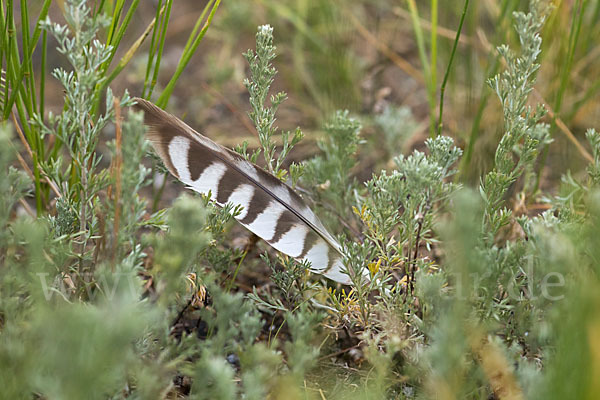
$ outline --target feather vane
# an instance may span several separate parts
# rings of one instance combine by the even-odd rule
[[[176,117],[166,112],[144,99],[136,98],[136,108],[145,112],[144,123],[148,126],[147,137],[171,174],[194,191],[206,195],[210,192],[212,201],[221,207],[229,203],[244,208],[236,218],[240,223],[279,251],[301,261],[310,261],[312,271],[344,284],[351,284],[342,261],[341,247],[299,195],[279,179],[243,158],[238,154],[218,144],[197,132]]]

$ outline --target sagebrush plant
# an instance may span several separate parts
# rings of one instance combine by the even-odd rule
[[[424,150],[405,155],[398,150],[406,136],[397,124],[415,125],[408,111],[389,109],[376,119],[389,146],[386,168],[361,184],[356,174],[366,140],[361,127],[368,117],[340,110],[325,120],[319,154],[301,164],[288,164],[289,153],[302,139],[301,131],[279,133],[274,124],[285,94],[268,97],[275,76],[273,30],[268,26],[258,27],[255,51],[248,51],[250,116],[258,133],[265,169],[293,185],[308,198],[319,216],[339,238],[353,286],[345,289],[308,274],[309,265],[263,249],[249,237],[241,246],[231,220],[241,209],[214,206],[207,197],[182,195],[168,208],[151,214],[144,194],[152,172],[142,164],[148,149],[140,114],[125,111],[131,101],[126,93],[119,99],[104,89],[114,76],[107,70],[115,50],[100,39],[102,27],[110,27],[109,43],[119,43],[126,27],[105,16],[81,0],[70,0],[64,9],[68,27],[44,21],[37,35],[53,34],[70,67],[53,72],[65,92],[64,112],[52,117],[36,106],[24,145],[38,132],[41,143],[54,141],[52,156],[40,157],[31,176],[13,166],[16,141],[8,123],[0,125],[0,396],[4,398],[160,398],[183,397],[207,399],[322,398],[593,398],[599,389],[597,381],[599,318],[600,135],[592,128],[586,134],[593,156],[586,175],[566,174],[557,195],[539,192],[535,171],[539,151],[551,142],[542,107],[528,107],[528,96],[534,87],[541,48],[540,32],[550,10],[546,1],[532,0],[528,11],[513,14],[521,49],[499,48],[507,70],[489,81],[504,114],[503,131],[490,172],[483,176],[477,192],[454,178],[462,152],[450,137],[440,136],[424,141]],[[146,76],[144,93],[152,94],[165,38],[155,33]],[[171,2],[159,2],[156,16],[167,26]],[[532,217],[525,206],[542,198],[547,210]],[[2,98],[26,104],[30,98],[5,91]],[[35,191],[38,216],[25,215]],[[190,42],[180,65],[185,65],[198,40]],[[212,1],[205,7],[211,18],[220,2]],[[259,152],[248,155],[247,143],[237,149],[255,161]],[[159,97],[165,105],[173,85]],[[209,25],[194,30],[201,39]],[[106,99],[101,112],[97,106],[98,98]],[[105,142],[106,132],[114,132],[114,138]]]
[[[410,108],[404,106],[398,107],[387,105],[381,114],[376,115],[374,119],[375,124],[382,130],[385,137],[385,141],[386,147],[390,153],[389,156],[392,157],[396,155],[391,152],[401,149],[403,153],[407,141],[410,137],[418,129],[418,124],[411,112]]]
[[[540,1],[531,3],[530,13],[526,14],[521,12],[515,13],[515,25],[522,47],[521,52],[518,56],[505,45],[498,47],[499,54],[506,60],[506,70],[489,81],[490,86],[494,89],[501,102],[504,116],[504,133],[496,150],[493,170],[485,176],[481,185],[481,191],[486,204],[485,216],[491,238],[495,235],[501,227],[510,221],[510,212],[506,207],[502,207],[504,197],[511,184],[525,172],[531,172],[540,149],[550,143],[547,124],[539,122],[546,112],[540,104],[534,109],[526,104],[533,87],[536,72],[540,68],[537,59],[541,50],[541,38],[538,33],[544,23],[550,8],[549,4]],[[525,182],[525,191],[532,184]],[[525,178],[532,179],[526,173]]]
[[[19,136],[26,146],[25,150],[31,158],[37,213],[47,211],[57,191],[46,181],[40,168],[41,164],[52,164],[60,154],[64,141],[46,139],[38,124],[29,124],[30,120],[46,121],[46,96],[46,83],[48,68],[52,61],[52,53],[48,51],[49,45],[48,32],[52,27],[47,18],[53,2],[49,0],[33,3],[8,1],[2,4],[0,11],[0,26],[2,46],[0,46],[1,74],[0,118],[4,121],[10,117],[20,122]],[[64,8],[74,8],[65,17],[69,25],[74,27],[75,34],[72,43],[62,42],[62,51],[74,47],[88,46],[87,40],[101,39],[102,52],[85,54],[96,58],[95,80],[84,83],[89,97],[85,101],[93,103],[89,119],[96,120],[102,111],[102,105],[109,85],[122,75],[147,38],[151,38],[147,60],[143,95],[149,98],[157,84],[173,0],[157,0],[155,18],[146,25],[142,34],[127,49],[123,38],[130,32],[141,2],[102,2],[88,6],[85,0],[64,2]],[[197,49],[211,23],[221,1],[215,1],[207,4],[199,16],[175,71],[158,100],[160,104],[166,104],[184,69]],[[123,53],[122,57],[114,57],[119,52]],[[39,14],[35,18],[33,13],[38,10]]]
[[[313,190],[313,201],[331,207],[337,220],[340,216],[345,219],[351,217],[351,210],[346,206],[352,203],[357,187],[357,182],[352,176],[352,169],[357,165],[356,154],[358,146],[361,142],[360,136],[361,124],[357,118],[349,116],[349,111],[337,111],[325,124],[324,130],[328,138],[318,142],[318,146],[323,152],[324,156],[318,156],[305,162],[303,181],[307,187],[316,187],[320,190]]]
[[[280,92],[270,97],[270,107],[266,103],[270,88],[276,74],[276,71],[271,62],[276,56],[273,41],[273,29],[268,25],[259,26],[256,36],[256,51],[248,50],[244,55],[250,66],[250,79],[246,79],[244,83],[250,95],[250,102],[252,110],[249,114],[256,128],[262,149],[267,171],[272,173],[281,179],[285,178],[287,171],[282,169],[284,160],[292,149],[303,137],[302,131],[297,127],[293,134],[287,130],[281,133],[283,146],[280,153],[276,155],[276,143],[273,136],[277,133],[278,128],[274,125],[276,120],[275,115],[280,105],[286,100],[287,96],[286,92]],[[290,168],[290,178],[294,184],[302,173],[297,165]],[[242,154],[255,163],[261,149],[255,152],[250,156],[246,155],[246,143],[240,149]]]
[[[66,20],[71,28],[57,24],[52,24],[49,19],[42,23],[42,27],[53,35],[58,42],[58,51],[66,57],[73,70],[67,71],[58,67],[52,74],[60,82],[65,91],[65,101],[68,106],[63,113],[57,116],[50,114],[48,118],[48,124],[44,123],[43,116],[36,114],[35,119],[43,136],[52,135],[63,143],[69,156],[69,164],[65,167],[60,156],[48,163],[40,163],[45,175],[57,189],[61,202],[54,226],[57,231],[80,234],[77,241],[80,246],[79,260],[84,260],[88,241],[97,231],[98,218],[91,218],[99,192],[107,187],[109,183],[108,170],[98,171],[101,156],[96,152],[102,130],[115,115],[112,92],[109,88],[106,94],[106,112],[95,118],[92,110],[94,106],[94,88],[106,79],[99,71],[100,67],[111,55],[110,49],[95,38],[98,30],[109,25],[111,21],[102,16],[93,17],[85,2],[67,4]],[[120,103],[126,107],[132,104],[126,91]],[[77,229],[68,232],[68,225]],[[68,221],[71,217],[77,221]]]

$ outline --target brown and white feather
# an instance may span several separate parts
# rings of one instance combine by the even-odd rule
[[[166,112],[144,99],[136,98],[136,108],[145,112],[145,123],[148,127],[147,137],[169,171],[182,182],[193,190],[206,195],[210,192],[212,201],[221,206],[231,203],[236,206],[242,206],[243,210],[236,218],[240,223],[279,251],[299,260],[307,260],[311,262],[311,270],[343,284],[351,284],[342,261],[340,246],[298,194],[274,176],[248,161],[236,153],[216,143],[192,129],[178,118]]]

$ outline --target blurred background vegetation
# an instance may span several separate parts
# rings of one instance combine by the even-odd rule
[[[540,69],[500,103],[488,80],[511,66],[518,72],[534,63],[517,68],[496,49],[506,43],[515,53],[528,46],[514,28],[514,11],[528,12],[531,3],[517,0],[251,0],[107,0],[87,1],[91,11],[83,17],[68,8],[81,1],[2,0],[0,110],[5,124],[0,131],[0,398],[237,398],[363,398],[594,398],[600,383],[598,249],[600,138],[590,129],[600,124],[600,0],[554,0],[541,32]],[[301,127],[306,138],[295,147],[285,163],[308,161],[300,188],[333,232],[346,234],[345,251],[350,264],[382,274],[379,282],[350,289],[308,280],[298,263],[273,255],[232,222],[226,210],[218,210],[203,200],[180,196],[182,185],[165,176],[143,139],[141,115],[122,120],[131,94],[148,98],[229,149],[247,140],[251,150],[260,146],[249,112],[245,51],[254,48],[257,25],[273,26],[277,54],[272,92],[286,91],[289,98],[279,109],[276,124],[286,131]],[[515,128],[527,111],[506,112],[518,99],[543,106],[547,114],[524,119],[522,132]],[[566,279],[551,292],[565,301],[551,301],[539,291],[554,272]],[[504,160],[520,162],[504,187],[499,178]],[[44,20],[69,26],[64,33]]]
[[[439,107],[439,89],[446,71],[464,4],[461,0],[451,0],[438,4],[434,1],[283,1],[224,1],[201,49],[193,56],[193,68],[186,69],[172,106],[183,115],[187,114],[210,135],[228,143],[237,143],[240,134],[251,141],[253,135],[240,119],[245,119],[247,93],[242,84],[246,64],[240,54],[252,45],[253,33],[258,25],[269,23],[274,27],[278,55],[275,65],[279,72],[275,82],[275,90],[285,90],[291,97],[278,118],[281,128],[292,129],[299,125],[311,139],[319,136],[318,130],[333,111],[343,108],[364,117],[365,130],[362,135],[372,146],[372,151],[357,170],[366,177],[381,167],[380,163],[416,146],[430,133],[429,114],[437,118]],[[502,130],[502,115],[486,81],[504,67],[495,47],[505,42],[517,47],[518,40],[512,27],[512,11],[527,9],[527,2],[505,0],[470,2],[445,93],[443,134],[453,136],[466,153],[460,172],[475,185],[478,176],[491,167],[491,159]],[[594,1],[558,1],[542,33],[544,39],[540,70],[533,99],[545,103],[579,141],[584,142],[583,131],[598,124],[600,79],[597,42],[600,5]],[[553,123],[551,134],[556,143],[540,161],[541,184],[552,186],[567,169],[579,170],[587,160],[557,123]],[[176,63],[182,44],[177,44],[193,26],[196,3],[179,2],[172,12],[177,32],[169,33],[167,51]],[[397,108],[409,108],[415,121],[412,126],[398,116]],[[172,72],[166,64],[163,70],[165,82]],[[427,68],[419,54],[423,46]],[[416,39],[416,31],[423,38],[422,45]],[[307,155],[297,151],[296,157],[303,159]],[[431,6],[437,4],[437,12],[433,14]]]
[[[219,5],[218,13],[200,46],[191,56],[188,68],[184,69],[170,98],[170,110],[189,121],[209,136],[230,147],[247,139],[254,148],[259,143],[247,115],[247,93],[243,83],[246,67],[242,53],[251,47],[256,26],[268,23],[274,28],[278,56],[274,63],[279,72],[273,89],[286,91],[291,97],[278,115],[278,125],[286,130],[301,126],[308,137],[291,157],[300,161],[315,152],[314,143],[325,120],[337,109],[346,109],[361,117],[370,151],[355,172],[365,179],[395,156],[418,146],[437,126],[440,101],[440,86],[447,71],[442,133],[454,138],[466,154],[460,166],[461,177],[476,185],[479,174],[490,169],[493,152],[502,132],[502,116],[487,81],[504,67],[496,49],[502,42],[517,46],[519,40],[511,28],[513,11],[527,9],[527,2],[515,0],[469,2],[452,67],[446,71],[465,4],[462,0],[438,1],[310,1],[230,0]],[[582,133],[589,127],[597,125],[600,113],[597,99],[600,86],[597,38],[599,34],[600,5],[594,0],[553,1],[554,9],[541,33],[544,38],[540,72],[532,99],[544,103],[550,111],[551,135],[556,144],[545,150],[537,168],[541,188],[555,187],[562,174],[568,170],[579,171],[590,158]],[[178,67],[182,53],[206,2],[180,1],[171,7],[156,82],[156,93],[161,93]],[[122,36],[107,72],[114,69],[152,22],[162,1],[102,1],[105,11],[112,15],[121,7]],[[127,87],[134,95],[148,94],[143,88],[146,74],[148,45],[151,38],[147,37],[124,69],[112,78],[111,87],[118,95]],[[36,75],[42,61],[46,73],[63,63],[50,36],[43,60],[39,45],[32,53]],[[34,85],[47,85],[44,95],[48,110],[60,112],[60,91],[55,80],[37,76]],[[62,1],[26,2],[32,31],[34,17],[49,2],[49,14],[54,21],[62,21]],[[22,19],[15,18],[15,32],[20,32]],[[14,2],[14,16],[19,16],[19,2]],[[124,21],[126,10],[131,12],[130,20]]]

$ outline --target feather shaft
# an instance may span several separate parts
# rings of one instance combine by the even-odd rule
[[[248,161],[236,153],[216,143],[192,129],[178,118],[166,112],[144,99],[136,98],[136,108],[144,112],[145,123],[148,128],[147,137],[171,174],[193,190],[202,194],[211,193],[211,200],[221,207],[229,203],[243,207],[243,211],[236,218],[240,223],[279,251],[301,261],[308,260],[311,264],[311,270],[343,284],[351,284],[342,261],[341,247],[299,195],[274,176]]]

